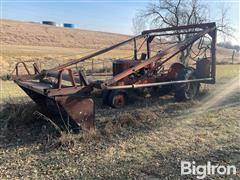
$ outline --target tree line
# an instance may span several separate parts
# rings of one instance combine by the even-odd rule
[[[240,46],[238,45],[232,45],[231,42],[221,42],[216,44],[220,47],[224,47],[224,48],[236,50],[238,53],[240,50]]]

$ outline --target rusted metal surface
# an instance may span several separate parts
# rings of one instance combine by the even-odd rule
[[[133,67],[138,64],[142,62],[141,61],[131,60],[114,60],[113,63],[113,76],[117,76],[115,75],[119,74],[124,71],[132,67]]]
[[[171,65],[168,71],[167,77],[169,81],[170,80],[172,81],[176,80],[176,79],[178,75],[181,71],[181,70],[185,68],[185,66],[181,63],[175,63]]]
[[[123,107],[125,103],[124,100],[125,102],[124,97],[123,95],[117,95],[113,98],[112,102],[113,101],[112,103],[116,108],[121,107]]]
[[[50,97],[52,97],[64,95],[68,95],[76,93],[82,90],[83,88],[80,86],[76,86],[78,87],[65,87],[60,89],[58,88],[53,88],[45,90],[45,94]]]
[[[76,83],[74,78],[73,75],[72,70],[70,69],[63,69],[59,71],[58,80],[58,84],[57,82],[58,86],[58,89],[61,89],[62,87],[62,80],[63,72],[66,71],[69,73],[67,74],[71,83],[72,83],[72,87],[76,87]]]
[[[45,94],[47,90],[52,88],[52,85],[50,84],[43,83],[31,81],[29,81],[15,80],[16,83],[21,87],[23,87],[30,90],[40,94],[45,95]]]
[[[197,61],[196,64],[196,77],[199,78],[209,78],[211,74],[210,70],[211,64],[210,65],[211,61],[207,58],[203,58],[203,59]]]
[[[93,99],[87,97],[69,96],[57,96],[55,99],[57,103],[59,103],[73,120],[79,124],[80,124],[81,128],[88,131],[96,129],[95,128],[95,104],[93,100]]]
[[[18,62],[16,65],[15,70],[16,68],[16,76],[19,76],[19,65],[22,64],[25,69],[25,70],[27,73],[27,75],[31,75],[31,74],[28,68],[27,67],[26,63],[24,62]]]
[[[18,84],[20,88],[24,90],[27,95],[37,104],[41,107],[44,108],[46,108],[46,99],[47,97],[42,93],[38,91],[34,90],[27,86],[23,86],[19,84]]]
[[[118,108],[122,108],[125,104],[126,103],[125,100],[125,95],[123,93],[120,93],[116,94],[112,96],[110,94],[110,100],[111,102],[109,103],[113,106],[111,107]]]

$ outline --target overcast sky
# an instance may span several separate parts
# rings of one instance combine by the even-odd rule
[[[132,19],[136,13],[139,9],[143,9],[152,0],[137,0],[139,1],[133,0],[98,0],[58,0],[60,1],[54,0],[1,0],[1,17],[5,19],[11,19],[25,21],[35,21],[40,22],[44,20],[48,20],[55,21],[58,23],[63,23],[67,22],[76,24],[78,28],[85,29],[103,31],[120,33],[125,34],[132,34]],[[240,0],[225,0],[227,1],[219,0],[208,0],[203,2],[208,4],[210,11],[210,16],[214,19],[219,19],[220,14],[217,8],[223,5],[229,8],[229,17],[231,24],[236,28],[234,29],[239,29],[240,13],[239,11],[240,7]],[[240,35],[239,30],[235,34],[239,41],[231,40],[235,44],[239,44]]]

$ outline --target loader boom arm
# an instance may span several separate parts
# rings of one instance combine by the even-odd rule
[[[132,41],[145,36],[146,35],[139,35],[137,36],[136,36],[124,41],[109,47],[102,49],[91,54],[83,57],[79,59],[75,60],[73,60],[69,62],[53,68],[46,71],[47,72],[55,71],[60,70],[62,69],[78,63],[82,62],[86,60],[94,57],[105,53],[111,50],[124,45],[130,42],[131,41]]]
[[[169,54],[169,56],[164,59],[160,64],[161,65],[165,63],[181,51],[185,50],[188,46],[196,41],[200,38],[204,36],[204,35],[213,31],[217,28],[214,27],[212,27],[204,30],[195,35],[191,38],[186,40],[186,41],[171,46],[166,48],[163,50],[158,54],[149,59],[119,74],[114,77],[107,82],[106,85],[110,85],[135,72],[149,65],[150,64],[158,61],[164,57]],[[174,51],[170,53],[170,50],[172,50]]]

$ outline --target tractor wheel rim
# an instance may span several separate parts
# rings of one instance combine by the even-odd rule
[[[117,107],[122,107],[124,104],[124,96],[122,95],[116,95],[113,99],[113,105]]]

